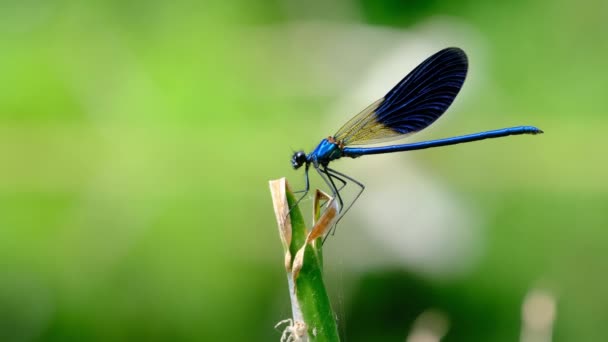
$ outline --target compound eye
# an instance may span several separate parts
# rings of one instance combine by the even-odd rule
[[[295,153],[292,158],[292,166],[296,169],[297,169],[303,165],[306,161],[306,155],[303,151],[299,151]]]

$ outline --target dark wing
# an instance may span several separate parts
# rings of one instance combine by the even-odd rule
[[[451,47],[440,51],[428,58],[414,69],[381,99],[377,101],[347,122],[333,137],[347,145],[358,145],[374,143],[402,138],[408,134],[417,132],[429,126],[441,116],[451,104],[463,85],[468,69],[468,63],[466,55],[461,49]]]

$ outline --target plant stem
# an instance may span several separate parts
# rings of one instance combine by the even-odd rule
[[[308,341],[339,341],[338,329],[335,318],[323,280],[322,271],[321,242],[323,237],[333,225],[337,216],[337,205],[330,197],[318,191],[315,195],[315,209],[319,208],[320,196],[330,199],[323,214],[318,214],[319,210],[315,210],[315,223],[312,229],[307,229],[301,212],[296,202],[297,202],[283,177],[282,179],[270,181],[271,192],[280,235],[284,247],[286,268],[292,306],[294,325],[299,322],[305,324]],[[295,331],[291,331],[292,336],[298,341],[303,341],[305,336],[294,335]]]

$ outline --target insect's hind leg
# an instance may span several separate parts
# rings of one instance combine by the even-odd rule
[[[331,178],[340,182],[341,184],[342,185],[338,188],[337,186],[335,189],[337,193],[338,193],[344,189],[346,187],[347,183],[346,181],[340,178],[335,175],[331,175]]]
[[[323,180],[324,180],[331,190],[332,194],[332,196],[338,199],[339,206],[340,208],[340,212],[343,205],[343,201],[338,189],[337,188],[332,178],[328,172],[327,173],[327,168],[325,165],[322,170],[320,168],[316,168],[317,171]],[[345,184],[344,180],[340,180],[341,182]]]
[[[361,195],[365,189],[365,185],[353,178],[347,175],[335,170],[330,168],[326,168],[326,172],[330,175],[330,180],[331,176],[344,182],[340,177],[343,177],[357,185],[360,189],[355,197],[345,210],[342,211],[340,216],[336,222],[336,225],[350,209],[358,199]]]
[[[341,200],[340,191],[346,187],[347,183],[346,181],[338,177],[329,175],[330,174],[325,171],[320,171],[324,173],[326,177],[331,181],[329,183],[328,181],[324,179],[327,185],[331,188],[332,194],[333,197],[338,198],[340,204],[340,208],[342,208],[343,204]],[[335,182],[332,181],[336,180],[340,182],[341,183],[340,187],[337,187]],[[322,203],[324,204],[327,202],[325,201]]]
[[[340,191],[347,185],[347,181],[346,181],[340,177],[344,177],[352,181],[360,187],[364,188],[363,184],[349,177],[331,169],[325,167],[322,171],[318,170],[324,174],[324,176],[328,179],[331,184],[332,190],[334,197],[338,199],[340,208],[339,216],[333,225],[331,229],[331,234],[326,234],[323,239],[322,244],[324,244],[329,235],[334,235],[336,230],[337,225],[344,215],[350,208],[354,202],[354,201],[343,211],[344,203]],[[342,185],[339,190],[335,185],[334,179],[342,183]],[[356,196],[355,201],[359,197],[363,190],[360,190]]]
[[[335,196],[341,199],[340,191],[345,187],[346,187],[347,183],[345,180],[338,176],[329,172],[326,170],[327,175],[330,180],[333,179],[340,181],[343,185],[340,189],[337,189],[337,193]],[[342,201],[341,201],[339,217],[333,225],[330,232],[332,234],[327,234],[323,239],[322,243],[324,244],[329,235],[334,235],[337,228],[337,224],[341,219],[343,215],[342,211],[343,205]]]

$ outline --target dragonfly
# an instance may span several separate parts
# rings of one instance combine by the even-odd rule
[[[309,170],[311,166],[316,170],[338,200],[341,209],[344,203],[340,192],[350,181],[358,187],[358,192],[346,210],[342,210],[341,217],[349,210],[365,190],[365,185],[352,177],[328,167],[332,161],[345,157],[354,158],[369,155],[418,150],[515,135],[529,134],[534,135],[544,133],[539,128],[532,126],[517,126],[434,140],[383,146],[364,146],[397,140],[422,130],[434,123],[450,106],[462,87],[468,71],[468,59],[464,51],[453,46],[442,50],[427,58],[407,75],[383,97],[374,102],[347,122],[333,135],[323,139],[313,151],[307,154],[301,150],[294,153],[290,162],[295,170],[305,166],[305,189],[297,192],[304,193],[300,199],[304,199],[310,188]]]

